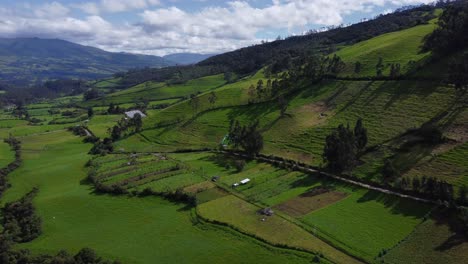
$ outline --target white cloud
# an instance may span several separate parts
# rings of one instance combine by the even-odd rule
[[[70,10],[66,7],[60,3],[56,2],[51,2],[53,3],[48,3],[36,9],[35,8],[34,14],[39,17],[63,17],[68,15]]]
[[[78,4],[71,5],[76,8],[80,9],[86,13],[95,15],[101,13],[114,13],[130,11],[135,10],[140,10],[148,8],[155,6],[161,5],[161,2],[158,0],[102,0],[94,2],[86,2]]]
[[[335,25],[343,23],[345,15],[355,12],[370,12],[376,7],[393,8],[403,5],[430,2],[425,0],[273,0],[269,6],[259,8],[247,1],[230,1],[222,5],[208,7],[195,12],[189,12],[177,7],[162,7],[160,0],[98,0],[100,1],[65,6],[56,1],[45,5],[26,9],[36,11],[18,11],[0,7],[0,37],[31,37],[60,38],[113,51],[120,51],[160,55],[175,52],[197,52],[204,53],[223,52],[260,42],[257,37],[259,33],[287,30],[292,33],[305,31],[312,25]],[[131,10],[140,10],[138,17],[140,22],[133,24],[114,24],[106,20],[106,13],[124,12]],[[72,16],[69,8],[79,8],[90,16],[80,18]]]

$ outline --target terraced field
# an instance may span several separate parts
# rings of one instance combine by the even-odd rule
[[[26,248],[37,254],[47,253],[55,254],[63,248],[73,253],[84,247],[91,247],[101,256],[110,259],[118,259],[125,263],[154,263],[154,261],[188,263],[205,263],[210,261],[234,263],[254,262],[260,258],[267,259],[272,263],[284,263],[291,261],[298,263],[309,263],[312,255],[295,251],[278,249],[223,227],[200,223],[194,225],[191,213],[185,206],[171,203],[156,197],[123,197],[95,194],[92,187],[84,183],[86,176],[85,164],[90,157],[86,153],[91,146],[82,143],[81,139],[66,131],[56,131],[51,133],[22,137],[24,161],[21,167],[10,176],[11,187],[1,199],[1,205],[9,201],[16,200],[34,187],[38,187],[40,191],[34,202],[38,213],[42,220],[43,232],[40,237],[29,243],[19,245],[20,248]],[[110,154],[108,162],[118,164],[117,160],[110,161],[114,158]]]
[[[158,101],[170,99],[177,99],[189,96],[192,94],[202,93],[219,87],[225,84],[224,75],[214,75],[188,81],[187,83],[178,85],[168,85],[164,83],[146,82],[127,89],[106,95],[104,98],[90,101],[81,104],[86,107],[93,106],[105,106],[113,103],[117,105],[129,103],[133,103],[147,101]]]
[[[97,159],[93,161],[93,168],[94,181],[105,186],[116,188],[117,187],[130,191],[137,190],[142,190],[146,188],[150,188],[154,191],[159,192],[171,192],[176,190],[205,180],[202,176],[190,170],[190,168],[181,162],[172,159],[168,159],[166,155],[156,155],[150,154],[142,155],[133,154],[125,155],[121,154],[119,155],[112,155],[112,159],[107,158]]]

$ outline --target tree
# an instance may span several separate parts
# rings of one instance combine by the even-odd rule
[[[356,74],[360,73],[362,68],[362,65],[358,60],[355,64],[354,71]]]
[[[266,87],[266,91],[267,93],[271,93],[272,87],[272,81],[273,80],[269,79],[267,81]]]
[[[285,114],[288,107],[288,103],[284,96],[282,95],[281,94],[278,98],[278,104],[280,111],[280,115],[282,118]]]
[[[468,43],[468,4],[464,1],[460,1],[448,6],[441,15],[438,20],[438,25],[439,27],[426,37],[424,45],[424,50],[433,52],[436,56],[440,56],[462,50],[466,48],[466,43]]]
[[[368,141],[367,130],[363,125],[362,118],[359,118],[356,123],[354,130],[354,133],[356,144],[357,149],[359,152],[363,150],[367,144]]]
[[[236,148],[240,146],[250,155],[253,156],[257,155],[263,148],[263,137],[258,129],[259,123],[258,121],[248,126],[243,126],[241,127],[238,121],[231,120],[230,125],[229,133],[229,137],[231,142],[234,146]]]
[[[242,172],[244,169],[246,164],[245,160],[235,160],[234,163],[237,172]]]
[[[468,53],[464,53],[464,54],[455,60],[450,66],[449,82],[455,85],[456,90],[466,90],[468,87]]]
[[[111,102],[109,105],[108,110],[107,108],[107,113],[109,114],[113,114],[115,112],[115,108],[114,103]]]
[[[33,190],[22,197],[19,200],[7,203],[5,205],[1,210],[3,218],[3,234],[11,237],[14,242],[28,242],[38,237],[41,233],[41,218],[35,213],[35,208],[32,202],[38,191],[35,187]]]
[[[115,125],[111,130],[111,137],[113,141],[117,141],[121,137],[122,131],[121,127],[117,125]]]
[[[208,99],[208,100],[212,106],[212,108],[215,103],[216,103],[217,97],[216,93],[213,90],[210,94],[209,98]]]
[[[97,255],[94,250],[93,250],[89,248],[84,248],[78,252],[77,255],[74,256],[74,260],[75,260],[77,264],[88,264],[93,263],[91,264],[97,263],[101,263],[101,258],[97,256]]]
[[[468,239],[468,208],[466,207],[462,207],[458,209],[458,218],[461,224],[461,226],[465,234],[465,238],[466,236]]]
[[[250,155],[253,156],[257,155],[263,148],[263,137],[259,131],[258,130],[259,123],[257,120],[255,123],[248,127],[244,129],[243,135],[241,143],[242,148]]]
[[[279,93],[280,89],[280,82],[276,79],[272,81],[271,95],[274,96],[275,96]]]
[[[412,183],[412,187],[415,192],[419,192],[421,187],[421,183],[419,178],[413,178]]]
[[[255,101],[255,88],[253,84],[249,87],[248,91],[249,101],[249,103],[254,103]]]
[[[383,72],[384,66],[382,57],[379,57],[378,60],[378,62],[376,66],[376,75],[379,77],[383,75]]]
[[[200,102],[199,97],[193,94],[191,95],[190,104],[193,110],[193,115],[195,115],[198,111],[200,104]]]
[[[139,113],[136,113],[132,119],[132,123],[135,128],[135,130],[136,132],[140,132],[142,128],[143,124],[142,117]]]
[[[261,99],[263,95],[264,91],[264,84],[262,79],[260,79],[257,83],[256,92],[257,90],[257,95],[258,99]]]
[[[89,89],[84,93],[84,100],[87,101],[98,98],[99,96],[99,91],[97,89],[93,88]]]
[[[390,77],[393,78],[397,78],[399,77],[401,73],[400,74],[401,69],[400,69],[401,67],[399,63],[395,64],[391,64],[390,73]]]
[[[89,119],[90,118],[94,116],[94,111],[92,107],[90,107],[87,109],[87,114]]]
[[[387,180],[395,178],[395,177],[400,175],[399,171],[398,170],[395,166],[391,159],[387,159],[384,161],[384,165],[382,169],[382,174]]]
[[[324,161],[328,162],[328,166],[331,170],[336,172],[340,172],[351,169],[355,165],[356,157],[356,146],[353,133],[349,127],[345,127],[341,124],[339,127],[326,137],[326,140],[323,155]]]
[[[467,201],[468,190],[466,185],[464,185],[459,188],[459,193],[458,202],[460,205],[464,205],[468,202]]]

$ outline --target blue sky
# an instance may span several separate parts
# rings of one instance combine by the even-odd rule
[[[219,53],[258,43],[262,40],[273,40],[279,35],[284,36],[301,34],[310,29],[317,29],[325,26],[354,23],[363,18],[371,18],[379,14],[389,12],[404,5],[413,5],[432,2],[427,0],[236,0],[230,1],[196,0],[191,1],[181,0],[57,0],[53,1],[43,0],[1,0],[0,5],[0,37],[27,37],[58,38],[113,51],[161,55],[180,52]]]

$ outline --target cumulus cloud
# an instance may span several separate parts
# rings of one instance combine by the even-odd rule
[[[158,0],[101,0],[93,2],[87,2],[67,6],[57,1],[27,9],[36,11],[24,12],[0,7],[0,37],[39,37],[60,38],[113,51],[122,51],[160,55],[175,52],[198,52],[203,53],[224,52],[259,42],[258,35],[265,32],[276,32],[280,30],[292,33],[301,32],[313,25],[337,25],[343,23],[345,16],[354,12],[368,13],[378,7],[386,9],[408,4],[427,3],[428,0],[274,0],[268,5],[260,8],[254,5],[255,1],[230,1],[207,7],[195,12],[186,11],[178,4],[182,2],[171,2],[168,6]],[[106,14],[110,13],[127,12],[131,10],[136,14],[138,23],[127,23],[106,19]],[[82,17],[72,16],[71,9],[79,9],[89,15]]]
[[[132,1],[124,0],[101,0],[98,2],[86,2],[78,4],[74,4],[73,6],[80,9],[86,13],[95,15],[101,13],[114,13],[130,11],[135,10],[139,10],[147,8],[154,6],[160,5],[162,3],[158,0],[130,0]]]

